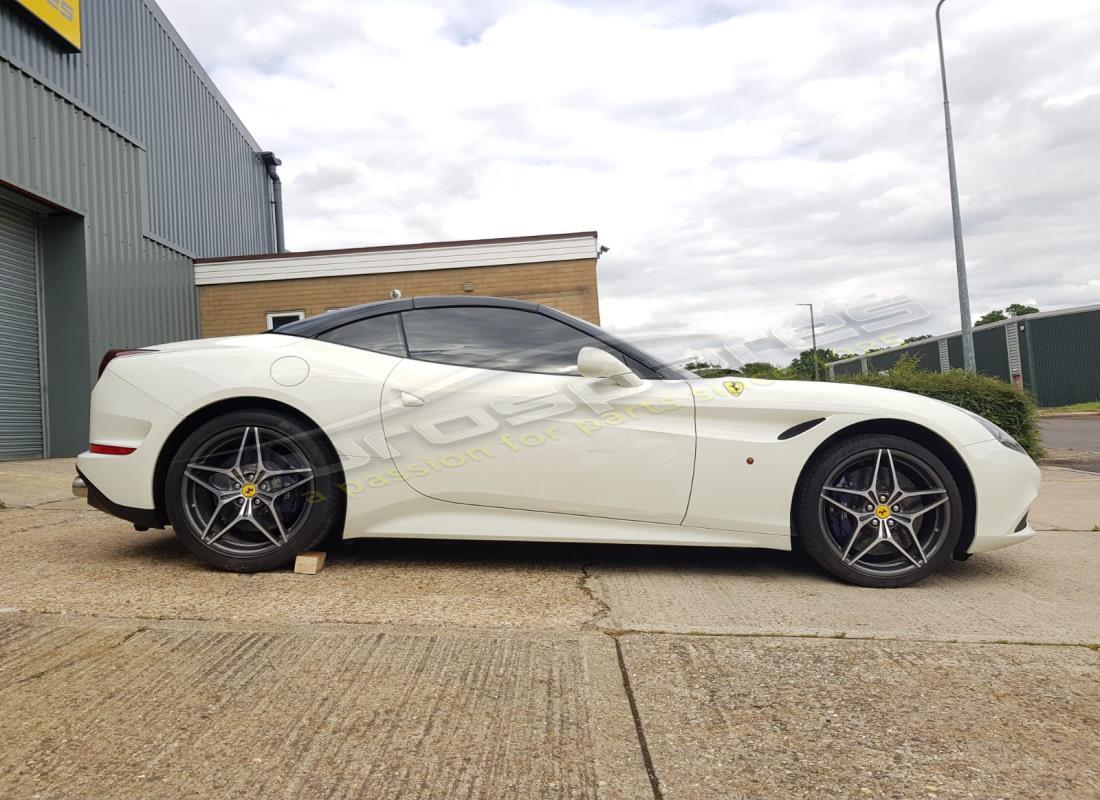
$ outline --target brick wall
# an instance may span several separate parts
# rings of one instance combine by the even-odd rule
[[[330,310],[389,298],[391,289],[400,289],[404,298],[428,295],[479,295],[515,298],[548,305],[597,324],[599,315],[595,258],[567,261],[436,270],[209,285],[199,287],[201,332],[204,337],[235,335],[260,332],[266,329],[266,315],[271,312],[303,310],[308,317]],[[466,282],[472,283],[472,292],[463,290]]]

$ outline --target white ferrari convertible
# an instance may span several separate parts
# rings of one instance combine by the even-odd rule
[[[107,353],[92,395],[90,449],[78,457],[74,490],[95,507],[145,528],[171,526],[185,546],[206,563],[226,570],[255,571],[281,567],[328,536],[493,539],[791,549],[795,541],[827,571],[851,583],[882,588],[911,584],[957,559],[1031,538],[1027,515],[1039,487],[1039,470],[1018,444],[995,424],[955,406],[915,395],[852,385],[736,378],[704,380],[665,364],[590,324],[547,307],[520,301],[478,297],[426,297],[374,303],[313,317],[258,335],[202,340]]]

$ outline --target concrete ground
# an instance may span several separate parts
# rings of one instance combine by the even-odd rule
[[[1043,493],[1030,518],[1045,533],[1017,547],[975,557],[916,587],[891,591],[864,590],[833,582],[797,555],[760,551],[413,541],[358,541],[333,547],[327,569],[314,577],[282,572],[243,576],[210,571],[191,559],[169,532],[140,533],[68,496],[71,460],[0,464],[0,712],[0,798],[742,798],[799,797],[1100,798],[1100,532],[1100,475],[1046,468]]]

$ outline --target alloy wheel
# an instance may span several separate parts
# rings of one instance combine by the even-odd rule
[[[952,510],[948,491],[934,469],[915,455],[890,448],[877,448],[856,452],[835,467],[824,482],[818,502],[818,516],[827,544],[847,567],[867,575],[883,577],[904,575],[920,569],[940,551],[951,527]]]
[[[263,427],[249,426],[228,429],[212,436],[197,448],[183,471],[181,491],[186,519],[201,543],[211,549],[232,556],[258,556],[282,547],[297,533],[309,515],[308,496],[314,482],[313,467],[301,447],[282,433]]]

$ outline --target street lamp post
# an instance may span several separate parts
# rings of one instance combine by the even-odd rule
[[[946,0],[939,0],[935,11],[943,96],[951,203],[952,211],[962,338],[964,367],[966,371],[972,373],[976,372],[973,336],[963,241],[951,120],[948,95],[940,13],[940,9]]]
[[[796,305],[809,307],[811,323],[812,351],[812,357],[814,369],[814,381],[820,381],[819,368],[817,355],[816,332],[816,326],[814,318],[813,303],[800,303]]]

